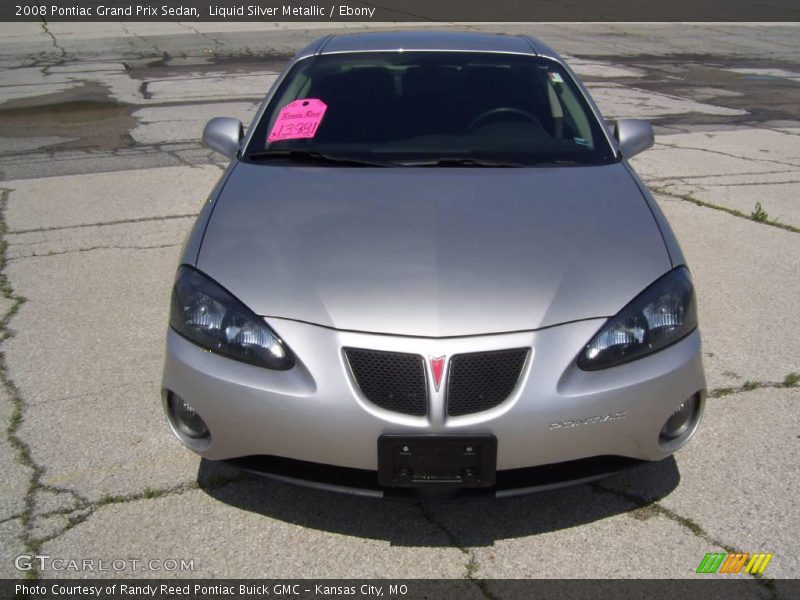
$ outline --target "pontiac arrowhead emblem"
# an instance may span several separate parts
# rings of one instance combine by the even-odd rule
[[[445,356],[438,357],[430,357],[431,370],[433,378],[435,389],[438,393],[442,377],[444,370],[445,360]]]

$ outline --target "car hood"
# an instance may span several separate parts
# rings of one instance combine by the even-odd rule
[[[413,336],[442,337],[531,330],[576,320],[613,315],[671,266],[659,229],[637,186],[623,164],[587,167],[486,169],[482,168],[352,168],[238,164],[217,201],[200,248],[197,267],[219,282],[259,315],[293,319],[339,329]]]

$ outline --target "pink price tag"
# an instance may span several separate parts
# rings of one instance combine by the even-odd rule
[[[319,99],[312,98],[294,100],[282,108],[267,139],[270,142],[292,139],[313,138],[326,111],[327,105]]]

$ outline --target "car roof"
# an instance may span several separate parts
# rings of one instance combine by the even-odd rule
[[[301,52],[298,58],[317,54],[330,54],[356,52],[414,50],[489,52],[547,56],[559,60],[558,55],[544,44],[531,37],[502,34],[452,31],[422,31],[396,31],[361,33],[341,35],[332,35],[314,42]]]

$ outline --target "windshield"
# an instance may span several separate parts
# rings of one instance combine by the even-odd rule
[[[549,59],[519,55],[459,52],[376,52],[323,55],[301,60],[281,83],[256,127],[244,158],[251,160],[307,159],[329,164],[399,166],[487,166],[592,165],[612,163],[616,158],[601,128],[570,75],[557,63]]]

